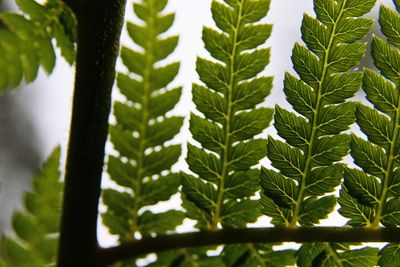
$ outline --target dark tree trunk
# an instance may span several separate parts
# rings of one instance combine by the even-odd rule
[[[97,227],[98,206],[100,194],[100,188],[104,159],[104,149],[108,131],[108,120],[111,103],[111,92],[115,76],[115,64],[119,48],[119,39],[122,26],[125,4],[125,0],[72,0],[67,2],[77,15],[78,23],[78,47],[76,65],[76,75],[70,135],[67,160],[63,209],[58,263],[58,267],[77,267],[81,266],[90,267],[103,266],[98,260]]]

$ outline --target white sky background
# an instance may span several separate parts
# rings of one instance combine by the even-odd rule
[[[30,110],[29,114],[37,129],[44,155],[48,155],[57,144],[61,143],[65,154],[68,134],[73,82],[73,70],[59,56],[54,73],[48,79],[42,72],[39,79],[32,85],[23,90],[16,93],[22,95],[19,99],[26,108]],[[172,85],[181,85],[184,89],[183,95],[180,102],[173,113],[189,116],[189,111],[195,107],[191,102],[191,84],[198,81],[198,76],[195,71],[195,60],[197,55],[210,58],[208,54],[203,47],[201,36],[202,26],[205,25],[214,27],[210,10],[211,0],[169,0],[167,12],[176,12],[175,24],[168,34],[180,34],[180,42],[176,52],[165,62],[180,61],[181,65],[180,73]],[[265,21],[274,24],[272,35],[267,44],[272,47],[271,62],[263,74],[274,77],[274,86],[271,94],[266,101],[266,105],[272,107],[277,103],[285,107],[286,103],[283,93],[283,77],[285,70],[294,73],[290,58],[295,41],[301,42],[300,33],[301,20],[304,12],[314,15],[311,0],[272,0],[270,11]],[[99,229],[100,243],[106,246],[113,244],[115,239],[108,237],[107,230]],[[329,225],[343,225],[346,220],[338,215],[334,215],[324,224]],[[185,143],[190,136],[186,122],[185,126],[178,138],[180,143]],[[376,17],[381,3],[394,7],[390,0],[378,0],[376,7],[369,15]],[[133,15],[132,10],[132,0],[127,3],[127,19],[131,20]],[[187,169],[182,156],[175,169]],[[122,44],[132,46],[131,42],[125,33],[123,33]],[[269,133],[274,134],[274,129],[270,126]],[[123,67],[119,62],[118,68],[123,71]],[[269,220],[262,220],[264,226]],[[112,148],[108,144],[108,149]]]

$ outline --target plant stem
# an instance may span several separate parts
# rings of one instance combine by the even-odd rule
[[[182,248],[225,244],[248,243],[270,243],[293,242],[303,243],[312,242],[400,242],[400,228],[379,228],[323,227],[299,227],[295,228],[287,227],[277,227],[273,228],[255,228],[211,230],[188,233],[166,235],[162,235],[152,238],[146,238],[139,240],[130,242],[114,247],[100,249],[99,254],[100,260],[106,264],[111,264],[118,261],[145,254]]]
[[[243,6],[243,1],[240,1],[237,8],[237,13],[238,17],[237,22],[233,31],[232,36],[233,46],[229,64],[226,65],[229,69],[229,83],[227,89],[226,99],[227,111],[224,127],[224,144],[222,153],[221,157],[222,165],[222,169],[218,186],[217,201],[216,206],[215,213],[212,220],[211,227],[212,230],[217,230],[220,219],[220,214],[224,199],[225,181],[229,171],[229,162],[228,158],[230,149],[232,145],[231,136],[231,124],[234,114],[232,102],[233,93],[236,87],[237,82],[235,72],[236,74],[235,65],[236,60],[238,53],[237,45],[238,43],[238,30],[240,26]]]
[[[104,161],[104,149],[108,131],[108,120],[111,103],[111,91],[115,76],[115,64],[119,48],[119,39],[123,20],[125,5],[125,0],[87,0],[79,2],[79,10],[74,9],[78,22],[78,47],[76,65],[76,75],[71,124],[65,180],[65,187],[58,263],[58,267],[103,266],[97,258],[98,245],[97,240],[97,221],[101,179]]]

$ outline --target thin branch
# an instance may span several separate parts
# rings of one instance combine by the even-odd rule
[[[100,248],[99,253],[100,261],[108,265],[123,260],[150,253],[189,247],[193,247],[213,245],[241,243],[269,243],[292,242],[304,243],[311,242],[400,242],[400,228],[361,228],[339,227],[301,227],[299,228],[257,228],[235,229],[226,229],[215,231],[204,231],[188,233],[164,235],[153,238],[145,238],[140,240],[128,242],[119,246],[107,248]]]
[[[111,91],[115,76],[115,64],[119,48],[119,41],[125,6],[125,0],[85,0],[79,6],[79,10],[74,10],[78,20],[78,33],[75,88],[73,102],[73,108],[66,169],[64,198],[58,262],[58,267],[102,266],[97,260],[97,221],[101,179],[103,168],[105,143],[108,132],[108,120],[111,104]],[[69,3],[77,1],[65,1]]]

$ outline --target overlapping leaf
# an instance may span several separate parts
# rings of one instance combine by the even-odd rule
[[[0,92],[8,87],[16,87],[24,80],[31,83],[37,76],[39,67],[42,66],[47,73],[51,73],[55,65],[56,59],[55,50],[53,46],[53,40],[55,40],[57,45],[60,49],[62,55],[68,63],[72,64],[75,59],[76,25],[76,21],[72,12],[61,0],[53,1],[47,1],[44,5],[40,4],[34,0],[17,0],[16,2],[23,14],[7,13],[0,13],[0,20],[3,27],[0,27]]]
[[[343,216],[349,218],[348,224],[354,226],[376,227],[381,225],[393,227],[400,225],[400,201],[398,191],[399,182],[398,175],[400,140],[399,130],[400,126],[400,106],[398,89],[400,84],[400,67],[398,63],[400,56],[400,17],[399,13],[385,6],[381,6],[379,17],[379,22],[383,33],[386,37],[386,41],[374,35],[372,42],[372,55],[375,65],[379,70],[380,74],[368,69],[364,70],[363,87],[367,98],[374,108],[358,103],[356,110],[356,120],[361,130],[366,136],[368,141],[353,135],[351,141],[351,154],[358,169],[345,168],[344,184],[339,201],[341,207],[339,211]],[[395,266],[399,263],[396,259],[400,255],[397,251],[398,244],[388,244],[380,253],[379,266]]]
[[[271,34],[271,25],[259,23],[268,12],[270,0],[224,0],[226,1],[212,1],[212,14],[218,30],[205,27],[203,31],[203,40],[206,48],[215,60],[211,61],[203,58],[197,58],[197,71],[203,84],[194,84],[192,89],[194,102],[201,115],[192,114],[190,120],[190,130],[194,139],[198,142],[200,146],[188,144],[187,164],[194,175],[182,174],[183,205],[187,212],[188,217],[197,221],[196,227],[200,229],[243,228],[249,223],[255,222],[260,215],[259,201],[250,199],[258,189],[258,180],[259,172],[255,167],[265,155],[266,140],[255,137],[268,127],[272,117],[272,109],[259,107],[271,90],[272,78],[257,76],[269,64],[270,50],[262,46]],[[276,255],[271,246],[264,251],[252,245],[244,246],[240,245],[232,249],[226,247],[223,252],[225,264],[229,266],[261,266],[270,264],[269,256]],[[257,255],[244,265],[240,263],[248,255]],[[233,254],[237,249],[243,257]],[[233,261],[230,265],[227,260]]]
[[[166,37],[160,36],[171,27],[174,20],[174,14],[164,14],[164,10],[167,4],[167,0],[144,0],[139,3],[133,3],[133,10],[142,23],[138,24],[127,22],[127,29],[130,37],[143,51],[138,51],[123,47],[121,51],[122,61],[129,71],[128,73],[118,73],[117,84],[122,94],[126,97],[126,101],[114,103],[114,113],[117,123],[110,128],[110,139],[119,155],[109,157],[107,166],[111,179],[126,190],[105,189],[103,193],[103,201],[108,209],[102,216],[104,224],[108,227],[112,234],[118,235],[120,242],[161,234],[174,230],[183,221],[183,212],[176,210],[170,210],[158,213],[151,212],[145,208],[167,200],[176,193],[180,184],[180,175],[171,171],[171,167],[176,163],[181,153],[181,146],[167,144],[179,132],[184,118],[176,116],[169,116],[168,112],[173,109],[179,100],[181,93],[181,88],[172,88],[168,86],[178,73],[180,63],[168,63],[160,67],[158,63],[168,57],[174,50],[178,43],[178,36]],[[123,266],[137,266],[134,259]]]
[[[278,134],[285,142],[269,137],[267,147],[267,156],[276,171],[263,168],[261,172],[262,199],[263,211],[265,215],[272,217],[272,223],[277,226],[311,226],[326,218],[333,210],[336,204],[336,197],[327,195],[340,184],[343,174],[342,158],[347,155],[349,150],[350,136],[344,133],[354,121],[355,104],[348,101],[361,87],[362,73],[354,71],[365,53],[366,43],[360,42],[371,29],[373,20],[359,17],[370,11],[376,0],[361,1],[355,0],[314,0],[315,18],[306,14],[304,15],[301,28],[304,45],[296,43],[293,50],[292,59],[294,69],[299,77],[286,73],[284,84],[284,90],[288,101],[296,112],[288,111],[277,105],[274,120],[274,125]],[[334,261],[324,259],[324,264],[312,264],[314,259],[304,252],[306,244],[298,253],[298,266],[337,266]],[[322,253],[337,253],[330,245],[310,244],[310,246],[320,246]],[[310,264],[302,261],[302,257],[309,257]]]
[[[32,190],[24,194],[24,210],[17,211],[13,214],[12,221],[13,229],[16,235],[16,239],[5,236],[2,238],[0,266],[9,267],[23,267],[30,266],[34,267],[49,266],[55,266],[58,240],[58,236],[61,213],[61,205],[62,189],[63,185],[60,179],[59,164],[60,166],[60,148],[56,148],[44,164],[39,172],[33,179]]]

